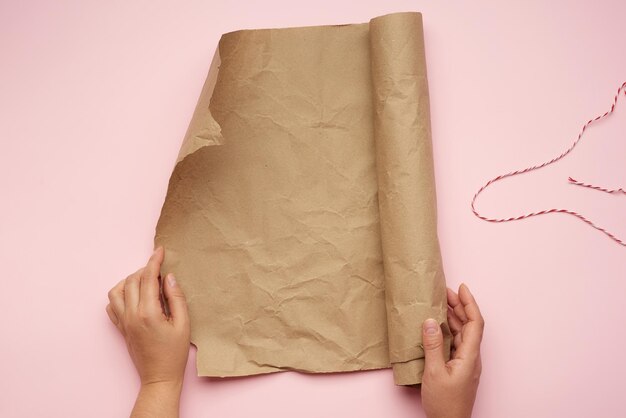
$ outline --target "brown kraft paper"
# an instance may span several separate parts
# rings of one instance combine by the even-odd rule
[[[421,325],[429,316],[441,323],[448,359],[451,339],[446,317],[446,287],[436,229],[436,205],[422,21],[420,13],[399,13],[378,17],[365,24],[234,31],[223,35],[179,153],[156,230],[155,244],[166,247],[162,273],[173,272],[188,298],[193,344],[197,346],[197,367],[199,376],[242,376],[289,370],[317,373],[393,368],[396,385],[420,384],[424,366]]]

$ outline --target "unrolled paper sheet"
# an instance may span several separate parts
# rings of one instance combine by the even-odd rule
[[[193,344],[197,346],[197,369],[200,376],[241,376],[289,370],[317,373],[393,368],[396,385],[420,384],[423,372],[422,321],[432,316],[443,328],[446,352],[449,357],[451,337],[446,318],[446,288],[436,229],[436,205],[422,21],[420,13],[398,13],[375,18],[365,24],[237,31],[223,35],[172,174],[154,241],[167,249],[161,273],[173,272],[187,296],[190,312]]]

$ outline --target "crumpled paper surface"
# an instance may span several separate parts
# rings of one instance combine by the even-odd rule
[[[446,320],[446,288],[436,229],[436,206],[422,21],[421,13],[399,13],[378,17],[364,24],[237,31],[223,34],[176,163],[156,230],[155,244],[166,247],[162,273],[173,272],[188,298],[193,344],[197,346],[197,367],[199,376],[241,376],[289,370],[317,373],[393,368],[396,385],[420,384],[423,372],[422,321],[432,316],[442,325],[447,356],[452,338]]]

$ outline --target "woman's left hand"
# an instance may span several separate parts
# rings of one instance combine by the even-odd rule
[[[141,379],[142,388],[151,385],[169,385],[181,389],[190,345],[190,331],[189,318],[185,296],[171,273],[167,275],[163,284],[163,290],[170,312],[169,317],[164,313],[160,297],[159,272],[164,256],[164,247],[158,247],[148,261],[147,265],[117,284],[108,294],[110,303],[106,306],[106,311],[112,321],[125,338],[128,350]]]

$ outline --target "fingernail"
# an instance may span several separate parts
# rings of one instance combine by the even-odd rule
[[[175,287],[176,285],[176,280],[173,274],[169,273],[167,277],[168,285],[171,287]]]
[[[436,334],[438,331],[439,326],[436,320],[435,320],[431,318],[425,321],[425,330],[426,334]]]

